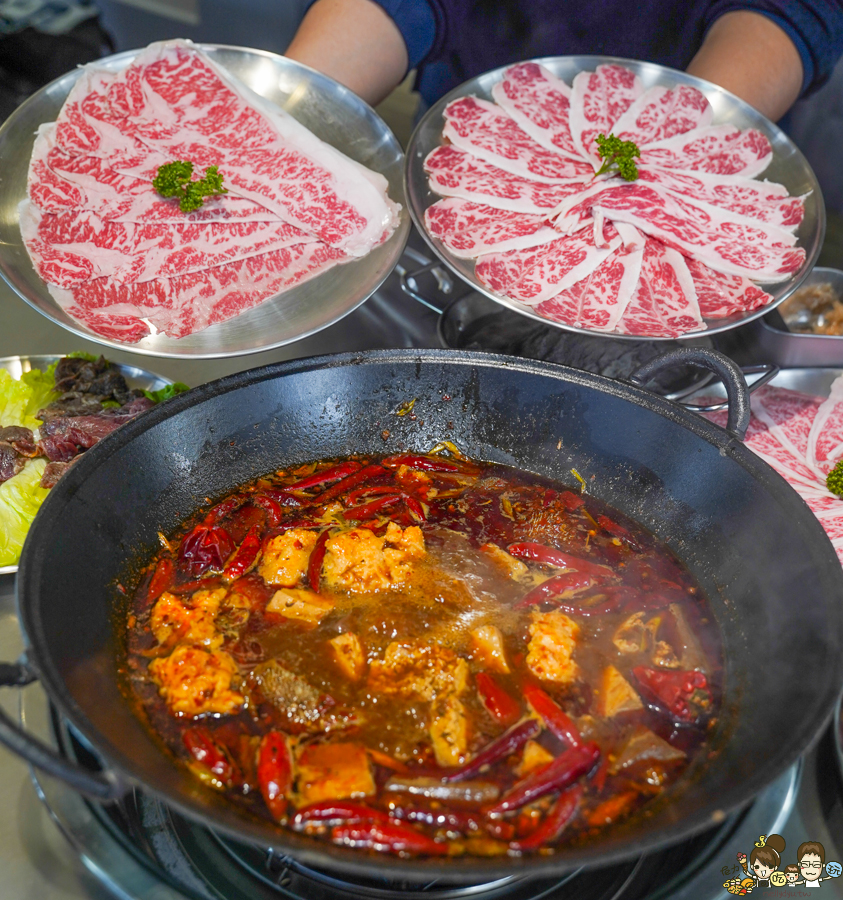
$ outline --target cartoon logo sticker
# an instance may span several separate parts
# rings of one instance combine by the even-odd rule
[[[837,861],[825,862],[825,851],[821,842],[807,841],[800,844],[796,852],[797,862],[782,866],[782,855],[786,847],[784,837],[774,835],[760,835],[749,856],[742,852],[737,853],[738,866],[724,866],[721,870],[723,875],[733,874],[742,869],[744,877],[732,877],[723,883],[723,887],[732,895],[744,895],[752,892],[754,888],[779,888],[801,886],[808,888],[819,887],[822,881],[839,877],[843,872],[843,865]]]

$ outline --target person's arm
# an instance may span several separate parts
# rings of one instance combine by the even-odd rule
[[[700,49],[687,68],[688,73],[715,83],[740,97],[773,121],[780,119],[799,96],[803,82],[803,66],[798,50],[785,31],[776,23],[762,14],[748,11],[733,11],[725,14],[715,21],[709,30]]]
[[[387,96],[404,78],[408,65],[407,47],[397,26],[381,7],[370,0],[318,0],[307,12],[285,55],[320,71],[348,87],[370,104],[375,105]]]

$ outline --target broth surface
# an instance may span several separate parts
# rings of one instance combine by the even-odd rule
[[[707,603],[688,572],[664,545],[635,523],[578,490],[511,468],[468,460],[445,448],[435,454],[324,460],[275,473],[239,489],[166,540],[135,591],[127,632],[128,692],[139,714],[173,755],[205,782],[260,816],[339,844],[404,855],[548,853],[562,841],[583,840],[638,810],[673,783],[701,751],[716,719],[723,672],[719,635]]]

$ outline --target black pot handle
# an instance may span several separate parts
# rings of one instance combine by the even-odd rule
[[[740,368],[731,359],[720,352],[704,348],[686,348],[674,349],[642,365],[630,377],[630,382],[642,388],[662,370],[682,365],[694,365],[713,371],[724,384],[729,402],[727,431],[740,440],[744,439],[750,418],[750,397],[745,378]]]
[[[111,771],[98,773],[90,771],[60,756],[51,748],[25,731],[0,708],[0,742],[31,765],[59,779],[76,791],[96,800],[103,801],[116,800],[126,794],[130,787]],[[23,662],[13,663],[0,663],[0,687],[22,687],[37,680],[37,675]]]

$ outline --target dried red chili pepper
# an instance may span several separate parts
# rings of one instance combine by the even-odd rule
[[[257,777],[262,796],[271,815],[279,821],[285,818],[288,808],[287,796],[292,784],[292,765],[289,748],[284,734],[277,731],[270,731],[261,738],[258,754]]]
[[[510,725],[519,719],[522,713],[520,704],[509,695],[497,682],[492,676],[485,672],[479,672],[475,677],[475,681],[481,701],[492,716],[501,724]]]
[[[222,519],[242,506],[246,503],[249,497],[241,495],[230,497],[213,507],[206,515],[202,523],[209,526],[217,524]]]
[[[706,676],[698,670],[669,670],[655,669],[643,666],[638,666],[632,669],[632,673],[642,687],[652,695],[660,705],[664,706],[672,715],[684,722],[692,722],[711,708],[712,698]]]
[[[536,685],[528,682],[523,688],[525,698],[542,720],[547,728],[559,739],[571,747],[577,748],[583,746],[583,740],[574,722],[546,692]]]
[[[390,815],[393,819],[418,823],[435,828],[445,828],[465,834],[482,830],[483,824],[481,817],[470,812],[456,811],[439,808],[434,809],[399,807],[390,808]]]
[[[493,814],[515,810],[553,791],[562,790],[593,769],[600,757],[600,747],[594,742],[588,742],[579,747],[567,749],[546,766],[532,772],[520,781],[497,803],[486,811]]]
[[[604,515],[597,516],[597,524],[610,534],[623,542],[633,550],[639,549],[639,545],[627,529],[610,519]]]
[[[384,824],[390,824],[390,815],[384,811],[371,808],[361,804],[343,800],[328,800],[315,803],[298,810],[292,821],[294,827],[301,828],[311,823],[318,822],[324,824],[354,824],[366,822],[378,822]]]
[[[372,497],[377,495],[390,494],[400,494],[398,487],[394,484],[365,486],[350,492],[343,502],[348,507],[353,507],[362,497]]]
[[[244,539],[231,558],[225,568],[222,575],[223,580],[231,582],[245,574],[254,564],[261,549],[261,539],[259,526],[253,526],[247,533]]]
[[[513,609],[524,609],[543,602],[552,602],[564,592],[577,590],[589,587],[595,583],[593,575],[576,572],[566,572],[553,577],[531,589],[523,598],[514,605]],[[567,613],[570,609],[576,614],[581,612],[585,615],[597,614],[597,610],[592,611],[582,610],[576,605],[557,603],[560,608],[565,605]],[[610,612],[618,608],[618,604],[614,604],[612,610],[605,610]]]
[[[376,500],[347,509],[341,514],[345,520],[362,521],[373,517],[386,507],[399,502],[402,498],[400,494],[392,494],[381,497]]]
[[[448,472],[456,472],[460,471],[460,467],[455,463],[445,459],[411,455],[399,455],[386,458],[382,460],[382,465],[391,468],[398,468],[402,466],[412,469],[423,471]]]
[[[207,728],[201,727],[195,727],[186,730],[181,737],[184,745],[194,760],[209,770],[218,781],[227,787],[233,786],[239,779],[239,774],[234,765],[220,745],[214,740]]]
[[[222,568],[234,548],[233,542],[227,531],[219,526],[211,526],[200,524],[193,528],[184,538],[179,549],[179,557],[180,567],[193,576],[197,576],[210,568],[217,570]]]
[[[351,460],[322,470],[284,487],[284,491],[299,491],[304,490],[341,479],[360,470],[363,466],[359,461]]]
[[[160,559],[154,571],[149,583],[146,594],[146,601],[149,605],[159,598],[172,584],[175,576],[175,566],[172,558],[165,556]]]
[[[387,470],[382,466],[375,464],[364,467],[356,472],[352,473],[314,497],[315,501],[322,505],[344,493],[344,492],[373,478],[386,474]]]
[[[169,592],[178,595],[191,594],[199,590],[214,590],[222,585],[220,578],[212,575],[211,577],[184,582],[170,586]]]
[[[330,533],[330,529],[326,529],[319,534],[308,561],[308,581],[312,590],[319,594],[322,567],[326,551],[326,543]]]
[[[518,851],[531,851],[556,841],[577,813],[583,796],[583,787],[579,783],[562,792],[540,824],[529,836],[510,843],[510,849]]]
[[[350,846],[387,852],[431,856],[446,855],[448,851],[448,844],[444,842],[437,842],[412,828],[400,825],[374,823],[366,825],[353,825],[339,826],[332,829],[332,841]]]
[[[272,498],[264,494],[258,494],[253,499],[253,503],[266,511],[267,515],[267,523],[268,527],[272,528],[277,526],[281,520],[282,516],[282,510],[281,505]]]
[[[611,568],[564,552],[548,546],[532,542],[519,542],[511,545],[507,548],[509,553],[517,558],[555,567],[575,570],[580,573],[592,575],[595,579],[610,577],[614,575]]]
[[[529,719],[514,726],[489,744],[470,761],[459,768],[444,772],[442,777],[446,781],[459,781],[468,779],[480,773],[483,768],[494,764],[513,753],[529,740],[538,735],[541,729],[539,723],[534,719]]]

